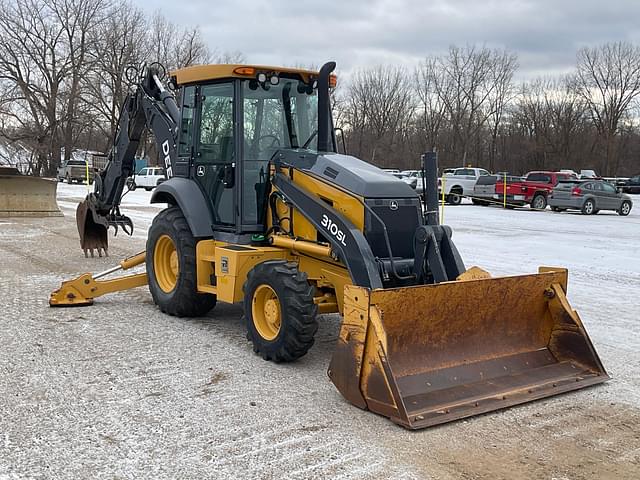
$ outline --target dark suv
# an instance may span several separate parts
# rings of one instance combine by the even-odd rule
[[[630,178],[622,187],[623,191],[626,193],[636,194],[640,194],[640,173]]]

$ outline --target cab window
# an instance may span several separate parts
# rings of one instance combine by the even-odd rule
[[[532,182],[547,183],[551,183],[551,177],[548,175],[540,173],[533,173],[529,175],[528,176],[526,180]]]

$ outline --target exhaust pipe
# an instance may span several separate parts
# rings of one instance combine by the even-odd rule
[[[331,110],[329,98],[329,84],[330,74],[335,70],[336,62],[326,62],[320,70],[318,80],[318,151],[325,152],[335,152],[335,148],[333,138],[333,133],[331,130]]]

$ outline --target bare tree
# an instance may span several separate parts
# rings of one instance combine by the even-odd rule
[[[69,66],[66,79],[67,87],[64,93],[64,116],[61,120],[61,126],[64,150],[64,160],[70,160],[79,132],[86,124],[79,121],[82,114],[79,110],[82,106],[84,81],[89,72],[94,68],[95,56],[90,55],[91,50],[96,51],[101,40],[93,34],[106,19],[106,0],[50,0],[51,9],[56,21],[62,26],[65,38],[64,48],[68,57]]]
[[[617,137],[620,132],[621,122],[640,94],[640,47],[626,42],[615,42],[592,48],[584,48],[577,53],[577,71],[574,77],[577,91],[585,101],[589,108],[592,119],[604,144],[604,161],[601,169],[608,174],[617,170],[618,163]]]
[[[445,72],[439,68],[439,63],[435,57],[430,57],[419,65],[414,74],[416,95],[419,101],[419,106],[416,124],[421,138],[418,142],[422,150],[431,150],[439,147],[439,138],[442,128],[446,126],[447,119],[445,99],[451,94],[446,90],[452,86],[445,79]]]
[[[210,50],[204,42],[198,27],[188,28],[181,28],[164,17],[160,12],[156,12],[149,22],[147,44],[148,62],[158,62],[169,69],[181,68],[196,64],[208,63],[212,57]]]
[[[348,89],[348,101],[347,110],[351,129],[358,137],[358,150],[361,155],[366,154],[375,163],[382,145],[388,153],[406,147],[406,134],[413,115],[414,106],[411,87],[404,69],[400,67],[391,67],[387,66],[358,71],[354,75]],[[379,163],[389,166],[389,156],[382,159]],[[366,141],[368,143],[367,148],[363,148]]]
[[[95,48],[91,50],[90,55],[94,67],[90,73],[87,85],[91,104],[98,120],[95,124],[104,138],[109,140],[114,137],[117,126],[119,112],[127,93],[131,87],[131,82],[127,75],[128,68],[140,66],[147,55],[146,46],[146,20],[142,11],[130,4],[120,2],[111,7],[106,19],[94,33],[96,40],[93,44]]]
[[[505,51],[494,51],[491,63],[489,80],[491,84],[490,92],[487,100],[486,115],[490,136],[488,168],[494,171],[497,153],[497,141],[499,130],[504,120],[506,109],[515,97],[516,93],[516,89],[513,80],[514,75],[518,67],[517,56],[513,53]]]

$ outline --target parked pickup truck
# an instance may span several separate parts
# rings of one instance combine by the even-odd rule
[[[472,196],[474,193],[474,186],[480,177],[491,176],[487,170],[480,168],[455,168],[452,172],[444,174],[442,178],[438,179],[438,184],[439,196],[442,196],[442,191],[443,187],[446,201],[453,205],[458,205],[461,203],[463,196]]]
[[[528,204],[535,209],[541,210],[546,208],[548,195],[561,180],[575,180],[576,176],[569,173],[545,171],[533,171],[526,174],[524,178],[514,177],[507,177],[506,188],[506,204],[511,208]],[[475,186],[473,194],[474,203],[484,204],[493,203],[504,203],[505,189],[504,177],[492,176],[492,179],[484,179]]]
[[[87,174],[87,164],[81,160],[71,159],[64,163],[58,168],[57,175],[58,180],[62,182],[65,181],[70,184],[74,182],[81,183],[85,183]],[[89,182],[93,183],[94,170],[90,165],[89,168]]]

